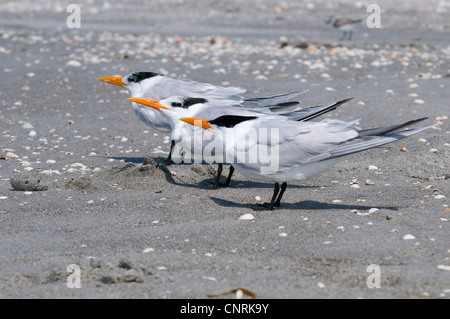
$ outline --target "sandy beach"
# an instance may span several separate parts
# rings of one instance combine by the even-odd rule
[[[300,298],[450,298],[450,165],[450,42],[450,5],[444,1],[379,1],[381,28],[369,29],[366,25],[368,2],[288,1],[276,2],[267,0],[235,1],[172,0],[168,1],[78,1],[81,12],[81,28],[69,28],[66,1],[19,1],[0,3],[0,241],[0,299],[13,298],[236,298],[236,289],[245,288],[243,298],[295,299]],[[149,71],[216,84],[246,87],[247,98],[308,89],[300,98],[303,107],[354,97],[350,102],[316,120],[335,118],[347,121],[359,119],[361,129],[390,125],[428,116],[424,124],[436,126],[410,138],[348,157],[329,171],[307,181],[290,183],[280,208],[273,211],[262,210],[259,205],[271,199],[274,184],[249,180],[236,173],[228,189],[211,190],[217,166],[204,164],[163,165],[170,146],[169,134],[154,131],[138,120],[131,109],[126,89],[96,81],[101,76],[126,75],[135,71]],[[324,23],[330,15],[364,19],[354,32],[352,41],[340,40],[341,32]],[[69,264],[79,267],[81,288],[68,288]],[[372,273],[370,265],[379,266],[379,288],[369,288]],[[246,214],[252,214],[252,220],[239,219]]]

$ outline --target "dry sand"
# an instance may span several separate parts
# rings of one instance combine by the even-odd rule
[[[203,298],[241,287],[254,292],[259,298],[446,298],[450,295],[449,182],[450,47],[448,41],[450,7],[444,2],[427,4],[423,1],[381,1],[383,29],[368,29],[362,23],[351,41],[339,42],[340,33],[323,23],[331,13],[363,18],[368,17],[363,2],[342,1],[331,5],[327,1],[274,3],[270,0],[213,2],[197,1],[125,2],[112,1],[80,1],[82,12],[81,30],[66,28],[66,4],[61,1],[14,1],[0,4],[0,70],[2,81],[0,97],[0,298]],[[426,123],[439,125],[407,140],[352,156],[321,176],[289,185],[282,207],[274,211],[259,211],[257,204],[269,200],[274,185],[247,180],[236,174],[229,189],[209,190],[216,166],[198,165],[160,166],[170,146],[164,134],[151,131],[133,115],[125,90],[96,81],[99,76],[125,75],[134,71],[151,71],[218,84],[246,86],[248,98],[301,89],[311,90],[301,98],[304,106],[355,97],[330,116],[346,120],[361,118],[360,126],[366,128],[397,123],[421,117],[430,117]],[[380,265],[382,287],[373,290],[367,287],[368,265]],[[68,265],[75,264],[81,268],[81,289],[67,288]],[[239,220],[243,214],[253,214],[254,221]]]

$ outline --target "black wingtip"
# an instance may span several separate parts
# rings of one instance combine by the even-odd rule
[[[352,97],[334,103],[328,107],[316,113],[312,114],[309,116],[300,119],[297,121],[304,121],[302,122],[308,121],[322,115],[327,113],[336,109],[343,104],[353,99],[353,97]]]

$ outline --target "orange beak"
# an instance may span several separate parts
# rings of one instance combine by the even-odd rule
[[[158,99],[145,98],[139,97],[135,97],[137,98],[128,98],[128,100],[145,106],[151,107],[158,110],[164,109],[169,110],[169,109],[160,104]]]
[[[181,118],[180,120],[194,126],[202,127],[202,128],[207,130],[209,129],[213,129],[213,128],[209,123],[208,124],[209,120],[196,118]]]
[[[102,78],[98,78],[98,80],[103,82],[112,84],[117,85],[123,87],[127,86],[121,79],[123,78],[121,77],[100,77]]]

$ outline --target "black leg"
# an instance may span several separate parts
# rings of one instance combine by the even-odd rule
[[[168,157],[165,161],[166,166],[167,165],[170,165],[174,163],[171,158],[172,157],[172,153],[173,149],[174,148],[176,143],[175,142],[173,139],[171,142],[171,146]]]
[[[232,166],[230,166],[229,173],[228,177],[225,183],[224,184],[220,184],[221,187],[229,187],[230,185],[231,179],[233,174],[235,170],[236,169]]]
[[[273,210],[274,208],[274,204],[278,194],[280,190],[280,186],[278,182],[276,183],[275,184],[274,192],[271,202],[269,204],[268,208],[269,210]]]
[[[348,40],[351,41],[352,39],[353,31],[349,31],[349,35]]]
[[[281,190],[279,194],[277,199],[274,204],[275,207],[280,207],[281,201],[282,198],[287,187],[287,183],[285,182],[283,182],[281,188]]]
[[[220,185],[220,183],[219,183],[223,170],[223,164],[218,164],[218,167],[216,180],[214,184],[213,189],[218,189]]]

